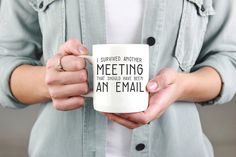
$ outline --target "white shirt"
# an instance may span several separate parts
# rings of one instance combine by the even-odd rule
[[[107,44],[124,44],[141,43],[142,22],[143,16],[144,6],[145,0],[105,0],[106,32]],[[107,129],[106,148],[106,157],[127,157],[129,156],[132,134],[132,130],[122,126],[114,122],[109,121]]]

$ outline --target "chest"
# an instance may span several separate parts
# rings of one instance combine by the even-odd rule
[[[195,63],[200,52],[203,44],[207,26],[210,16],[214,14],[213,4],[213,0],[146,0],[144,6],[138,5],[134,6],[130,2],[123,2],[126,7],[122,7],[121,3],[114,8],[114,3],[110,4],[111,8],[116,9],[118,19],[127,14],[127,4],[130,8],[135,7],[137,12],[131,12],[129,16],[133,18],[138,17],[134,15],[139,13],[138,8],[143,7],[143,14],[141,35],[140,43],[146,43],[147,39],[151,37],[155,39],[154,44],[150,46],[150,54],[151,58],[150,66],[152,70],[151,73],[154,73],[163,66],[171,66],[173,62],[175,62],[174,67],[188,72]],[[39,22],[42,31],[45,56],[44,54],[45,60],[46,60],[55,53],[61,43],[71,37],[78,38],[91,50],[93,44],[106,43],[106,9],[105,11],[106,4],[104,0],[33,0],[29,0],[32,7],[38,12]],[[72,35],[68,36],[69,31]]]

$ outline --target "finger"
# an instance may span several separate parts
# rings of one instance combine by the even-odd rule
[[[117,115],[110,113],[102,113],[110,120],[116,122],[130,129],[133,129],[141,126],[141,124],[133,123],[135,122],[130,121],[118,116],[119,115]]]
[[[164,91],[162,91],[155,94],[154,94],[150,97],[149,104],[149,105],[146,111],[135,113],[128,113],[120,114],[120,116],[124,118],[134,122],[137,123],[144,124],[142,125],[147,124],[153,120],[159,118],[166,109],[167,107],[166,105],[170,104],[166,102],[164,102],[163,97],[166,97],[164,98],[169,99],[162,94],[166,92]]]
[[[157,92],[158,90],[158,85],[157,81],[153,80],[150,80],[147,85],[147,87],[146,87],[148,92],[153,93]]]
[[[62,55],[87,55],[88,53],[88,49],[82,45],[80,41],[76,39],[71,39],[69,40],[62,45],[59,49],[59,52],[58,53]]]
[[[151,94],[149,101],[149,105],[147,109],[143,112],[133,113],[121,114],[120,116],[136,123],[147,124],[151,121],[160,117],[167,109],[176,99],[177,98],[173,98],[173,94],[170,93],[176,92],[175,91],[175,87],[172,85],[167,88],[163,89],[157,93]]]
[[[78,57],[76,57],[72,55],[61,56],[61,54],[56,54],[54,57],[50,58],[47,62],[46,69],[49,70],[55,71],[58,72],[56,68],[58,64],[59,60],[60,60],[61,65],[65,71],[77,71],[85,68],[86,66],[86,64],[85,59]]]
[[[152,119],[148,117],[146,113],[144,112],[139,112],[137,113],[123,113],[119,115],[119,116],[132,122],[144,125],[149,123]]]
[[[136,123],[141,124],[143,125],[148,124],[153,120],[159,117],[159,115],[163,112],[159,112],[158,109],[155,108],[154,105],[150,106],[146,111],[138,113],[125,113],[120,115],[120,117],[121,117],[128,120],[133,122]]]
[[[84,104],[84,98],[82,97],[70,97],[72,98],[60,99],[54,99],[53,102],[53,107],[57,109],[58,110],[65,111],[77,109],[83,106]]]
[[[159,74],[153,79],[148,82],[147,87],[147,91],[151,93],[155,93],[160,90],[165,88],[174,83],[176,79],[176,74],[177,74],[175,70],[171,69],[164,69],[162,70],[161,70]]]
[[[144,112],[146,116],[151,120],[149,121],[159,118],[162,114],[167,108],[169,105],[170,104],[164,101],[167,101],[162,99],[169,99],[166,97],[162,96],[163,91],[162,91],[160,92],[159,92],[155,94],[153,94],[150,98],[149,103],[149,107]]]
[[[67,71],[78,71],[85,68],[86,66],[86,62],[84,58],[76,57],[72,55],[64,56],[61,58],[62,57],[58,54],[56,55],[52,58],[48,60],[47,65],[46,64],[47,69],[52,70],[58,72],[57,70],[56,71],[56,67],[58,64],[58,60],[61,59],[61,64],[64,70]],[[61,72],[59,72],[59,73],[63,73]]]
[[[57,86],[49,88],[49,92],[51,97],[55,99],[59,99],[71,97],[75,96],[79,96],[87,94],[89,89],[88,88],[88,84],[86,83],[82,83],[80,84],[74,84],[59,86]]]
[[[82,70],[75,72],[67,72],[69,71],[63,72],[51,71],[50,74],[47,75],[45,79],[47,85],[63,85],[76,84],[83,83],[87,82],[88,78],[87,70],[86,69],[82,69]]]
[[[73,55],[70,55],[62,57],[61,61],[61,65],[62,65],[64,70],[67,71],[77,71],[85,68],[86,67],[86,63],[84,58],[77,57]]]
[[[86,69],[82,69],[82,70],[75,72],[66,72],[60,73],[58,74],[58,78],[60,78],[59,83],[65,85],[73,84],[77,84],[87,82],[88,78],[87,70]]]
[[[169,94],[172,93],[167,91],[168,90],[170,91],[174,89],[172,88],[174,87],[170,86],[169,87],[162,90],[157,93],[153,94],[150,98],[149,102],[149,106],[146,111],[144,111],[145,114],[148,118],[149,119],[153,120],[159,118],[167,109],[174,101],[172,100],[176,100],[173,98],[173,94]]]

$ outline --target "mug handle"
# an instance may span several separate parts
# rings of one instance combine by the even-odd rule
[[[77,57],[83,58],[91,64],[93,65],[94,61],[93,62],[93,57],[91,56],[85,55],[81,55]],[[93,90],[91,90],[86,94],[81,96],[88,97],[92,98],[93,96]]]

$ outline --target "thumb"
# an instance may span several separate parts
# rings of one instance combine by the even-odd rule
[[[68,55],[73,55],[77,56],[82,55],[87,55],[88,53],[88,49],[82,44],[81,43],[79,40],[75,39],[71,39],[69,40],[60,46],[62,47],[59,48],[59,52],[58,53],[63,56]]]
[[[157,75],[154,79],[150,80],[148,84],[147,85],[147,91],[151,93],[155,93],[161,90],[162,89],[166,88],[168,85],[166,80],[165,79],[165,78],[160,75],[158,77]]]
[[[86,47],[82,46],[80,46],[79,49],[80,54],[83,55],[88,55],[88,49]]]
[[[147,91],[151,93],[154,93],[160,91],[160,90],[165,88],[169,86],[169,85],[174,83],[175,82],[176,72],[171,69],[166,69],[164,70],[163,70],[153,79],[148,82],[147,87]]]
[[[147,87],[146,87],[148,92],[153,93],[157,92],[158,90],[158,85],[159,87],[158,82],[155,81],[157,80],[150,80],[147,85]]]

